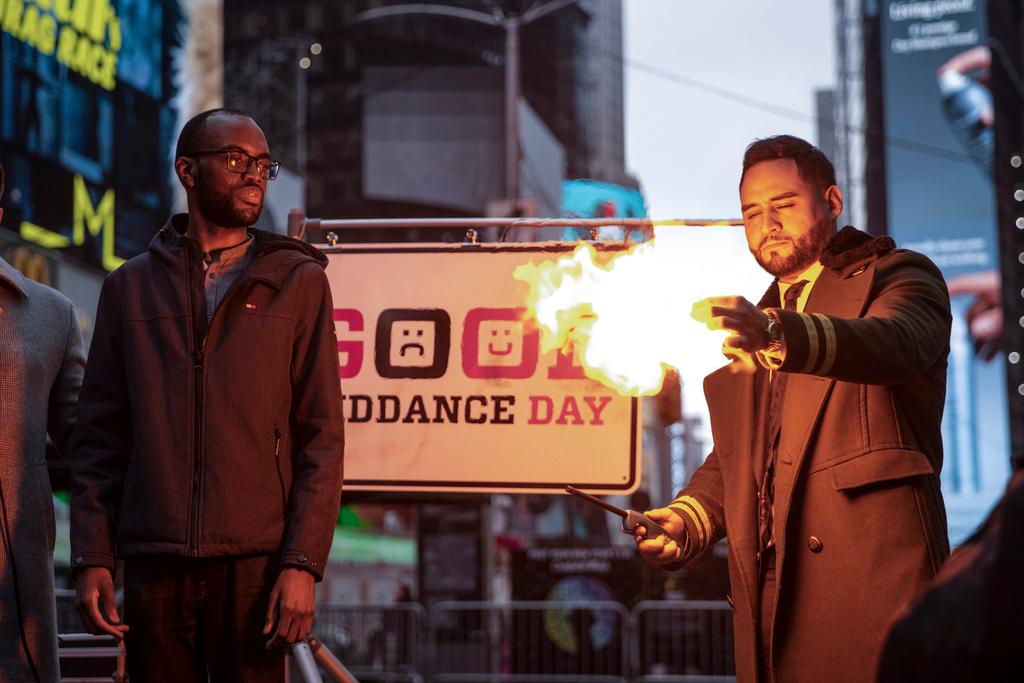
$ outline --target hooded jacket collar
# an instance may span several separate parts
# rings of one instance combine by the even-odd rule
[[[0,284],[5,285],[23,298],[28,299],[28,294],[26,287],[25,278],[21,273],[2,258],[0,258]]]
[[[312,261],[325,268],[328,262],[326,255],[313,246],[299,240],[267,231],[250,228],[249,232],[254,238],[252,261],[247,269],[250,276],[265,280],[280,288],[291,271],[303,262]],[[149,243],[148,250],[171,267],[180,267],[187,262],[187,240],[188,214],[174,214]]]
[[[874,237],[851,226],[845,226],[833,236],[825,248],[819,260],[827,268],[837,271],[842,271],[856,263],[891,252],[895,249],[895,243],[890,236]]]

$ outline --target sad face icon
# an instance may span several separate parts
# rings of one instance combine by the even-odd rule
[[[390,364],[394,367],[429,367],[434,363],[435,322],[426,320],[406,320],[394,322],[391,329]]]

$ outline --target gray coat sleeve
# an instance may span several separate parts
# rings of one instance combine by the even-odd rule
[[[48,402],[47,431],[57,448],[58,453],[65,458],[69,457],[71,437],[76,423],[77,401],[84,373],[85,359],[82,336],[73,306],[70,301],[66,301],[65,318],[66,316],[64,350],[60,369],[50,392]]]

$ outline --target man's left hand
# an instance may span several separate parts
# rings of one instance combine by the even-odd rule
[[[281,571],[271,592],[263,635],[274,634],[267,642],[267,648],[271,649],[283,644],[291,644],[304,640],[312,629],[314,612],[315,580],[313,575],[306,571],[295,567],[285,567]]]
[[[710,297],[697,302],[693,306],[691,314],[694,319],[705,324],[711,330],[723,329],[730,332],[723,345],[723,353],[730,355],[726,349],[736,349],[748,353],[753,353],[765,348],[768,344],[766,331],[768,322],[767,315],[743,297],[739,296]]]

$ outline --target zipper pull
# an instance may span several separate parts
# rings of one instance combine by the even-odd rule
[[[202,351],[194,351],[193,354],[194,370],[198,371],[202,369],[203,355]]]

